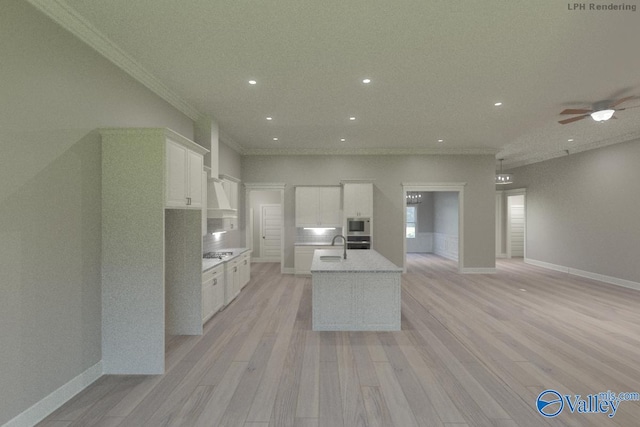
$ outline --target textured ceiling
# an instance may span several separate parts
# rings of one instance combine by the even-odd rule
[[[268,150],[349,152],[394,150],[448,152],[494,152],[510,166],[537,161],[570,151],[574,152],[640,137],[640,108],[617,112],[618,119],[599,124],[588,118],[565,126],[557,123],[564,108],[589,108],[595,101],[640,94],[640,57],[637,53],[640,36],[640,11],[570,10],[573,3],[557,0],[408,1],[348,0],[211,1],[207,0],[116,0],[104,1],[68,0],[60,3],[124,51],[186,104],[218,121],[222,132],[248,152]],[[622,107],[640,106],[640,99],[625,103]],[[593,5],[623,4],[597,0]],[[373,81],[367,86],[360,81],[367,76]],[[248,85],[249,78],[258,81],[255,86]]]

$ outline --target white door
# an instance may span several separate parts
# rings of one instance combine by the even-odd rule
[[[508,251],[509,257],[524,257],[525,228],[525,214],[524,195],[518,195],[516,196],[508,196]]]
[[[277,262],[281,260],[282,217],[281,209],[281,205],[277,204],[270,204],[268,205],[261,205],[260,230],[261,235],[260,246],[260,258],[267,261]]]

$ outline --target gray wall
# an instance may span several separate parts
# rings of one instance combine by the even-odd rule
[[[0,15],[0,56],[3,60],[0,86],[0,258],[0,425],[8,421],[101,360],[101,308],[100,285],[101,232],[101,160],[99,135],[91,130],[101,127],[169,127],[191,139],[193,122],[23,1],[3,0]]]
[[[433,212],[434,220],[433,232],[454,236],[459,236],[459,212],[458,193],[454,192],[436,192],[434,195],[434,210]]]
[[[640,250],[640,201],[638,186],[640,182],[640,139],[526,166],[512,170],[515,175],[515,183],[510,188],[526,187],[527,244],[526,251],[527,258],[640,283],[640,265],[637,261]]]
[[[421,192],[422,198],[422,203],[415,205],[417,208],[417,232],[427,233],[428,232],[430,233],[434,231],[434,192]]]
[[[243,180],[247,182],[285,182],[285,268],[293,268],[293,245],[296,231],[294,221],[294,185],[336,185],[342,179],[374,179],[374,248],[400,267],[403,262],[403,219],[405,203],[401,183],[406,182],[434,183],[439,182],[466,182],[464,206],[465,212],[465,239],[464,268],[493,268],[495,264],[495,193],[494,176],[495,159],[491,156],[243,156]]]

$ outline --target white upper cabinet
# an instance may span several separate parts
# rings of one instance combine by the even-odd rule
[[[373,217],[373,183],[345,183],[343,187],[344,193],[344,215],[346,218],[359,217]]]
[[[186,146],[171,139],[166,139],[166,195],[165,206],[173,208],[195,208],[202,209],[203,205],[203,184],[202,180],[203,164],[203,155],[191,149]]]
[[[341,227],[342,217],[340,207],[340,187],[296,187],[296,227]]]

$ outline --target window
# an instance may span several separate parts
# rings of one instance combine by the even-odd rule
[[[411,239],[416,237],[416,206],[406,206],[406,238]]]

